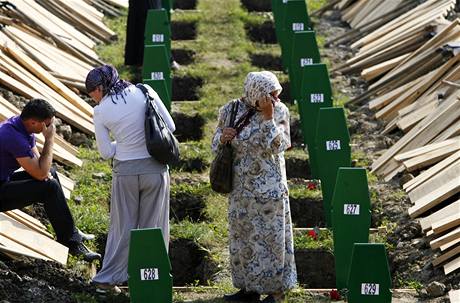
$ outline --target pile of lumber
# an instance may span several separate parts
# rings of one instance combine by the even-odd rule
[[[372,164],[372,172],[389,181],[399,174],[413,177],[402,186],[413,205],[408,211],[411,218],[419,219],[423,230],[429,238],[431,247],[437,253],[432,262],[434,266],[443,266],[446,275],[460,269],[460,92],[460,20],[449,21],[445,18],[455,7],[455,0],[429,0],[419,5],[413,1],[342,0],[335,3],[336,8],[342,10],[342,17],[354,29],[328,44],[348,42],[356,52],[353,57],[334,71],[342,74],[359,73],[370,84],[367,91],[351,101],[351,104],[365,104],[375,112],[375,117],[384,123],[383,135],[398,130],[404,135]],[[398,15],[397,10],[404,11]]]
[[[0,252],[14,259],[24,256],[45,260],[55,261],[65,265],[67,262],[68,252],[68,248],[53,240],[53,236],[47,232],[46,227],[38,220],[18,210],[11,210],[13,211],[0,212]]]
[[[371,5],[374,1],[367,1],[359,9],[354,17],[350,22],[360,20],[362,16],[365,21],[373,16],[373,13],[379,14],[388,10],[393,10],[400,11],[397,5],[402,5],[411,9],[389,22],[381,23],[369,33],[351,44],[351,48],[357,51],[355,56],[333,70],[343,74],[356,73],[360,72],[363,78],[368,81],[376,79],[404,61],[412,53],[423,45],[435,35],[441,32],[450,23],[444,18],[455,6],[455,0],[432,0],[415,7],[413,1],[375,1],[376,5]],[[361,13],[368,12],[368,15]],[[376,20],[381,20],[378,16]]]

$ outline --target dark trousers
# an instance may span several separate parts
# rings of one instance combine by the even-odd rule
[[[68,246],[72,242],[81,242],[81,238],[76,228],[57,175],[54,169],[52,171],[53,179],[44,181],[40,181],[33,178],[26,172],[23,171],[14,173],[10,180],[0,185],[0,211],[6,211],[15,209],[19,209],[34,203],[43,203],[46,213],[55,232],[57,237],[57,241],[62,244]]]

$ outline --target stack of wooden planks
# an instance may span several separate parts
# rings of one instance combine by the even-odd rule
[[[402,62],[414,51],[418,49],[430,39],[434,35],[442,31],[450,23],[444,18],[455,6],[455,0],[431,0],[413,8],[413,2],[409,1],[367,1],[361,5],[356,15],[351,21],[361,17],[365,20],[372,17],[374,12],[379,14],[388,10],[394,10],[399,11],[399,6],[403,5],[411,10],[384,24],[381,23],[366,35],[355,41],[351,45],[352,49],[357,51],[356,55],[340,66],[333,70],[345,74],[361,72],[364,79],[369,81],[378,78]],[[371,12],[371,14],[363,15],[362,12]],[[382,20],[378,16],[376,20]],[[362,3],[357,1],[356,5]]]
[[[446,275],[460,269],[460,92],[460,20],[449,21],[445,18],[455,6],[455,0],[429,0],[418,5],[412,1],[343,0],[336,3],[336,7],[342,11],[342,18],[350,24],[352,31],[328,43],[348,43],[356,52],[353,57],[334,71],[344,74],[360,73],[363,79],[369,82],[368,91],[349,102],[353,104],[364,104],[375,111],[375,117],[384,123],[383,135],[398,130],[404,135],[372,164],[372,171],[388,181],[398,175],[411,173],[416,176],[402,185],[413,205],[408,211],[411,218],[419,219],[423,230],[429,238],[431,247],[437,253],[433,261],[433,266],[443,266]],[[396,10],[404,10],[400,15],[396,14]]]
[[[53,236],[47,232],[46,227],[38,220],[18,210],[14,210],[0,213],[0,251],[12,258],[16,259],[21,256],[25,256],[39,259],[55,261],[65,265],[67,262],[68,252],[68,248],[53,240]]]

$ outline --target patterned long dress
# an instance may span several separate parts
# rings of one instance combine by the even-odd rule
[[[288,191],[285,169],[284,151],[290,146],[289,112],[287,106],[277,101],[274,111],[274,120],[264,121],[261,114],[257,113],[252,117],[250,122],[232,142],[235,156],[233,189],[229,196],[229,208],[228,212],[229,226],[230,254],[233,284],[237,288],[253,291],[263,294],[272,294],[281,292],[296,287],[297,277],[294,256],[292,229]],[[218,124],[212,143],[213,152],[218,150],[223,129],[227,124],[231,110],[231,101],[220,109]],[[236,120],[249,108],[240,100]]]

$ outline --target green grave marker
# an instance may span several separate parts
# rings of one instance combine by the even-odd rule
[[[275,31],[278,43],[280,44],[281,38],[281,34],[283,27],[285,17],[286,7],[287,0],[272,0],[271,5],[272,3],[272,11],[274,19],[275,25]]]
[[[162,8],[166,10],[169,20],[171,20],[171,11],[173,7],[173,0],[161,0],[162,6]]]
[[[145,32],[144,46],[157,45],[165,45],[167,51],[168,59],[170,59],[171,53],[171,31],[170,22],[166,10],[162,9],[158,10],[149,10],[147,16]]]
[[[319,172],[323,197],[323,203],[327,227],[331,227],[331,205],[332,197],[336,181],[337,172],[339,167],[349,167],[351,164],[351,150],[349,144],[350,140],[343,108],[320,108],[319,113],[316,135],[316,145],[317,165]]]
[[[170,65],[168,57],[166,51],[166,47],[163,45],[152,45],[150,46],[145,46],[144,51],[144,60],[142,76],[143,76],[143,82],[146,83],[149,81],[149,83],[156,91],[155,87],[161,86],[161,84],[154,84],[154,82],[159,81],[163,81],[166,83],[166,87],[168,94],[160,95],[161,88],[157,93],[158,93],[167,107],[170,108],[171,99],[172,93],[172,85]]]
[[[171,266],[162,234],[161,229],[157,228],[151,228],[149,229],[142,229],[132,230],[129,247],[128,276],[129,274],[128,282],[130,293],[131,302],[135,303],[156,302],[160,302],[165,303],[172,302],[172,285]]]
[[[332,216],[333,236],[336,276],[336,286],[338,290],[347,288],[347,283],[350,266],[352,252],[354,243],[367,243],[369,239],[369,230],[371,222],[370,201],[366,171],[364,168],[346,168],[342,167],[338,169],[335,187],[332,200]]]
[[[143,83],[146,84],[150,85],[153,89],[159,96],[163,103],[170,112],[171,108],[171,98],[169,95],[166,82],[165,80],[144,80]]]
[[[391,303],[392,299],[391,284],[391,278],[384,244],[378,243],[355,243],[353,248],[350,271],[348,281],[348,303]]]
[[[300,100],[297,102],[298,105],[304,142],[307,146],[309,155],[309,162],[313,179],[319,179],[319,168],[317,167],[316,142],[316,129],[318,118],[320,108],[332,107],[333,103],[332,96],[332,91],[327,68],[325,64],[313,64],[302,67],[301,73],[302,71],[301,92]]]
[[[316,40],[315,31],[301,31],[293,33],[292,44],[293,43],[288,72],[289,72],[289,78],[291,98],[298,101],[301,97],[302,71],[303,68],[311,64],[320,63],[320,55]]]
[[[308,15],[305,0],[288,0],[285,5],[285,14],[282,26],[282,31],[280,34],[281,39],[280,42],[282,53],[282,57],[283,67],[288,70],[292,51],[293,40],[293,36],[294,32],[301,31],[306,31],[311,29],[311,24]]]

